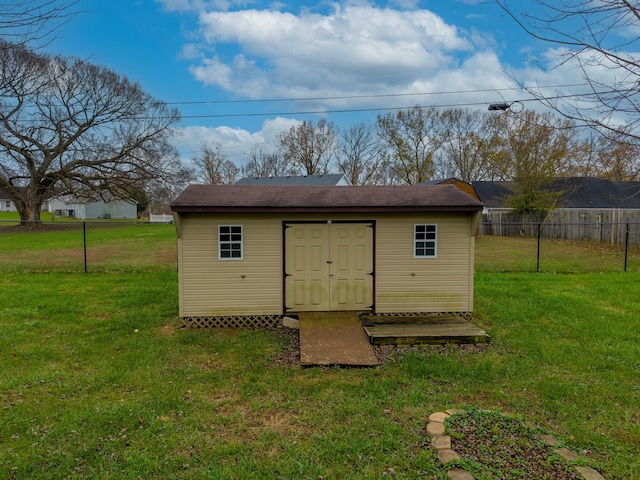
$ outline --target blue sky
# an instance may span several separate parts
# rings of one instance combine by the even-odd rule
[[[508,89],[515,86],[514,77],[558,90],[556,86],[581,82],[578,74],[569,68],[551,71],[540,70],[535,61],[545,62],[551,46],[537,42],[525,34],[493,1],[453,0],[340,1],[180,0],[79,0],[80,14],[64,26],[48,49],[53,52],[85,58],[108,67],[140,83],[145,91],[165,102],[175,104],[184,117],[179,127],[180,135],[174,142],[184,157],[192,157],[202,143],[222,145],[223,153],[239,164],[252,145],[268,150],[276,147],[276,135],[303,120],[329,119],[342,129],[359,122],[374,123],[377,114],[417,105],[442,105],[486,109],[490,102],[531,98],[524,93]],[[518,8],[531,2],[511,2]]]

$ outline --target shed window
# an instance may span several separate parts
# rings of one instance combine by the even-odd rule
[[[243,234],[241,225],[219,225],[219,234],[218,238],[219,254],[219,260],[241,260],[243,257]]]
[[[414,257],[419,258],[435,258],[437,251],[437,226],[434,224],[416,224],[414,227]]]

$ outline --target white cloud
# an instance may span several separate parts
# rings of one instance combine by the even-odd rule
[[[250,132],[244,129],[224,126],[218,127],[190,126],[178,129],[178,135],[172,139],[172,143],[180,151],[183,158],[189,159],[194,157],[199,151],[202,145],[214,146],[219,145],[223,146],[222,153],[228,158],[239,166],[246,161],[246,153],[254,147],[268,151],[276,149],[278,145],[277,135],[300,123],[300,121],[278,117],[264,121],[260,130],[256,132]]]
[[[266,10],[243,10],[231,12],[209,12],[200,14],[201,33],[206,45],[215,48],[216,56],[205,57],[200,63],[191,67],[192,74],[203,83],[251,98],[271,98],[281,96],[318,96],[335,92],[372,93],[383,91],[402,91],[419,79],[432,77],[444,70],[458,67],[457,54],[467,55],[473,52],[473,45],[457,27],[445,23],[439,16],[427,10],[402,11],[365,5],[352,5],[343,7],[337,7],[328,15],[303,12],[298,15],[292,13]]]

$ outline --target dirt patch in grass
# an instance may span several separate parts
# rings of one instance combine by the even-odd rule
[[[176,329],[175,325],[169,324],[163,326],[159,329],[162,334],[169,336],[174,334]]]
[[[270,365],[281,365],[300,366],[300,351],[299,332],[295,329],[280,327],[278,327],[271,330],[281,347],[279,351],[268,363]]]
[[[519,480],[525,478],[531,480],[556,479],[561,480],[578,480],[582,478],[575,468],[570,465],[541,439],[542,431],[528,426],[518,419],[491,412],[472,410],[466,413],[452,415],[446,422],[446,434],[451,437],[451,447],[464,461],[464,467],[476,478],[499,478],[505,480]]]
[[[427,349],[431,351],[440,351],[444,352],[453,349],[464,354],[472,354],[482,352],[488,348],[490,344],[478,344],[476,345],[455,345],[451,346],[445,345],[379,345],[373,346],[374,353],[381,365],[387,363],[398,361],[405,355],[411,352],[423,352]],[[298,330],[288,328],[278,327],[271,330],[278,340],[281,346],[280,352],[268,363],[272,365],[283,365],[300,366],[300,347]]]

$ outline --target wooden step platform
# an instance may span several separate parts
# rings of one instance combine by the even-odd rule
[[[469,344],[486,343],[490,341],[490,337],[486,332],[462,317],[454,316],[444,317],[405,317],[401,319],[387,318],[379,318],[375,320],[363,320],[363,327],[373,345],[389,344],[396,345],[425,344]],[[385,321],[394,323],[380,323]]]

